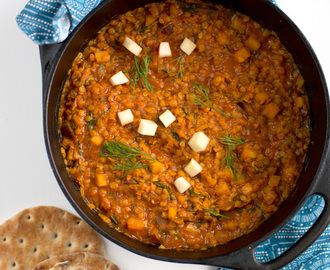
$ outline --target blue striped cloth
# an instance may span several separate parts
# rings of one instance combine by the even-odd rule
[[[87,14],[100,4],[104,0],[30,0],[24,8],[18,15],[16,18],[17,23],[20,29],[32,40],[39,45],[57,43],[64,41],[68,35],[79,23]]]
[[[321,213],[324,207],[324,199],[316,194],[308,199],[304,206],[290,222],[282,229],[272,237],[257,247],[256,252],[256,258],[261,262],[267,262],[272,260],[281,254],[294,244],[311,226],[316,220]],[[294,261],[282,268],[282,270],[321,270],[330,269],[330,225],[314,244],[310,247],[300,256]],[[226,268],[220,268],[217,270],[223,270]]]
[[[104,0],[30,0],[20,14],[16,18],[18,25],[26,34],[30,38],[39,45],[62,42],[87,14],[100,4]],[[272,260],[282,253],[302,236],[314,222],[324,207],[324,202],[322,198],[318,196],[313,196],[307,201],[305,205],[295,217],[281,230],[274,236],[259,246],[256,251],[256,256],[259,261],[264,262]],[[330,269],[330,227],[328,227],[319,239],[305,252],[301,256],[291,263],[282,269],[286,270],[311,269]],[[275,0],[269,0],[275,4]]]

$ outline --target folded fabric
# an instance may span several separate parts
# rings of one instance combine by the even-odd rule
[[[282,229],[272,237],[257,247],[255,255],[260,262],[267,262],[272,260],[284,252],[296,242],[301,236],[305,234],[321,213],[324,207],[324,200],[319,195],[314,195],[308,199],[304,206],[290,222]],[[301,256],[281,269],[284,270],[330,269],[330,225],[310,248],[309,247]],[[220,268],[217,270],[223,270],[226,268]]]
[[[58,43],[64,41],[72,30],[80,23],[83,18],[104,0],[30,0],[22,11],[17,15],[16,20],[18,25],[23,32],[38,45]]]

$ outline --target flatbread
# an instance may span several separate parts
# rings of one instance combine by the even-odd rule
[[[42,206],[36,207],[24,210],[5,222],[0,227],[0,269],[17,270],[29,270],[38,263],[54,256],[66,253],[79,252],[91,252],[104,256],[104,246],[99,236],[88,224],[78,217],[56,207]]]
[[[70,253],[57,256],[51,258],[40,263],[31,269],[33,270],[120,270],[117,266],[105,258],[101,256],[96,254],[83,252],[77,253]]]

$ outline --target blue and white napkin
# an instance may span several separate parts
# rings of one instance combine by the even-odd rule
[[[301,236],[305,234],[310,227],[314,224],[324,207],[324,201],[321,196],[315,195],[310,197],[302,208],[290,222],[282,229],[272,237],[257,247],[256,252],[256,258],[261,262],[267,262],[272,260],[283,253],[297,241]],[[328,227],[314,244],[310,247],[300,256],[294,261],[282,268],[282,270],[321,270],[330,269],[330,225]],[[220,268],[217,270],[222,270],[226,268]]]
[[[16,18],[19,28],[31,39],[38,45],[58,43],[64,41],[69,34],[80,22],[83,18],[104,0],[30,0],[25,7]]]
[[[16,18],[18,25],[26,34],[31,39],[38,45],[57,43],[64,41],[71,32],[87,14],[100,4],[104,0],[30,0],[22,11]],[[264,262],[272,260],[285,251],[303,235],[315,221],[325,205],[322,198],[318,196],[314,196],[309,198],[305,205],[300,211],[286,226],[270,239],[260,245],[256,251],[256,256],[259,261]],[[330,227],[328,227],[321,236],[310,248],[294,261],[283,268],[283,270],[322,269],[330,269]],[[269,0],[275,4],[275,0]]]

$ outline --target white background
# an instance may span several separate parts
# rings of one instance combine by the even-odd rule
[[[18,212],[26,208],[41,205],[53,205],[75,213],[58,186],[49,164],[44,144],[42,124],[42,84],[38,46],[31,41],[17,26],[15,20],[16,15],[23,9],[28,0],[0,0],[0,89],[1,93],[0,98],[0,224]],[[278,4],[282,9],[298,26],[312,45],[320,61],[329,85],[330,81],[330,0],[277,0]],[[178,264],[156,261],[133,254],[104,239],[106,247],[107,257],[116,263],[122,270],[145,269],[174,269],[194,269],[209,270],[217,268],[205,266]]]

